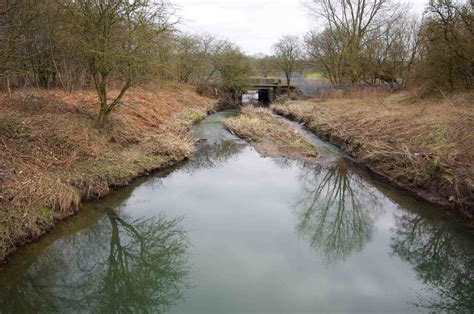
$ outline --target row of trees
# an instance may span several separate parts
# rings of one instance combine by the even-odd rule
[[[409,7],[394,0],[311,0],[306,3],[306,7],[317,23],[315,30],[307,32],[301,44],[294,36],[286,36],[274,45],[274,57],[258,58],[257,68],[262,74],[268,72],[270,62],[289,78],[296,71],[300,70],[310,62],[334,84],[341,85],[350,85],[387,83],[393,86],[403,87],[408,83],[452,91],[459,89],[471,89],[474,85],[474,5],[473,1],[431,0],[426,7],[422,18],[409,14]]]
[[[184,35],[179,38],[176,48],[176,59],[175,64],[177,77],[180,82],[193,84],[198,87],[198,91],[205,92],[206,89],[213,88],[217,82],[223,87],[223,91],[227,93],[235,100],[239,94],[243,91],[253,70],[250,60],[241,50],[238,46],[227,40],[219,40],[210,35]]]
[[[474,26],[474,5],[471,1],[430,0],[421,19],[410,15],[408,9],[396,1],[386,0],[352,0],[348,1],[330,0],[313,0],[306,5],[314,16],[324,23],[323,31],[308,33],[304,39],[309,56],[320,65],[326,75],[332,82],[342,84],[349,83],[354,84],[364,82],[373,84],[382,81],[393,84],[398,81],[402,85],[408,82],[415,84],[423,84],[452,91],[461,88],[472,89],[474,82]]]
[[[185,83],[195,84],[199,92],[235,98],[245,89],[250,75],[254,72],[263,75],[276,75],[283,73],[290,85],[293,74],[310,62],[334,84],[377,84],[381,82],[403,87],[407,82],[424,83],[442,90],[471,89],[474,83],[474,4],[466,0],[430,0],[422,20],[409,16],[407,8],[394,0],[308,0],[305,5],[317,22],[316,30],[307,32],[302,43],[295,36],[284,36],[274,46],[274,56],[249,58],[233,43],[206,35],[201,36],[181,34],[175,29],[179,20],[172,5],[165,0],[2,0],[0,4],[0,76],[2,88],[10,95],[17,88],[61,88],[68,92],[84,88],[94,88],[97,92],[100,105],[98,123],[103,127],[109,115],[120,103],[124,95],[130,87],[156,78],[176,80]]]
[[[340,84],[345,83],[357,84],[363,81],[374,82],[378,79],[383,79],[393,80],[401,75],[397,71],[409,63],[410,52],[409,37],[411,33],[402,29],[407,27],[406,19],[407,13],[404,8],[393,1],[387,0],[351,0],[347,1],[331,0],[314,0],[307,3],[307,8],[311,13],[323,26],[323,31],[313,31],[306,35],[305,40],[308,52],[313,59],[319,62],[327,76],[332,82]]]
[[[190,36],[179,33],[176,28],[179,20],[172,5],[164,0],[5,0],[0,3],[0,74],[3,89],[10,95],[15,89],[32,87],[41,88],[61,88],[68,92],[85,88],[94,88],[97,92],[100,105],[98,124],[103,126],[111,112],[118,106],[129,88],[156,78],[174,80],[198,85],[201,91],[207,91],[211,85],[213,93],[228,94],[235,98],[244,87],[251,69],[249,60],[239,48],[230,42],[216,39],[211,36]]]

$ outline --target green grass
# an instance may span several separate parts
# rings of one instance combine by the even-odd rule
[[[312,72],[314,73],[309,73],[305,74],[305,77],[308,79],[323,79],[324,77],[323,73],[319,72]]]
[[[45,218],[49,218],[51,215],[51,210],[49,208],[45,207],[42,207],[38,209],[43,217]]]
[[[78,122],[78,126],[80,130],[86,130],[87,128],[87,124],[86,124],[83,122]]]

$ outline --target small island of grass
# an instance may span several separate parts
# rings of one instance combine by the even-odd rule
[[[249,141],[256,150],[263,155],[273,157],[285,157],[295,159],[310,159],[320,156],[315,147],[296,129],[289,124],[276,118],[269,110],[262,108],[256,108],[252,106],[245,106],[238,117],[234,117],[226,120],[225,125],[228,130],[234,133],[241,138]]]

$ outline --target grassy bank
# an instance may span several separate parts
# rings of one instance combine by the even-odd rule
[[[81,201],[96,199],[106,195],[111,189],[126,185],[133,179],[155,169],[161,168],[184,159],[192,153],[193,141],[187,134],[190,126],[216,107],[216,101],[198,96],[190,87],[168,84],[163,87],[151,86],[145,89],[132,89],[126,96],[121,107],[114,111],[106,128],[101,130],[96,127],[96,117],[98,108],[96,94],[91,90],[68,94],[58,91],[40,91],[34,90],[15,93],[12,99],[0,98],[0,261],[22,244],[35,239],[48,230],[58,221],[73,214],[79,209]]]
[[[288,124],[275,118],[269,110],[261,108],[255,108],[251,106],[245,106],[238,117],[227,119],[225,123],[226,128],[238,135],[240,137],[247,140],[254,146],[257,151],[263,155],[274,157],[284,156],[284,157],[305,159],[317,157],[318,153],[315,147],[306,140],[304,136]]]
[[[408,189],[428,200],[455,208],[472,221],[474,214],[474,104],[474,94],[466,94],[434,99],[420,99],[409,93],[400,93],[391,95],[375,94],[360,95],[350,98],[299,101],[273,105],[272,109],[279,114],[304,123],[316,133],[341,147],[351,155],[364,163],[376,172],[384,176],[397,185]]]

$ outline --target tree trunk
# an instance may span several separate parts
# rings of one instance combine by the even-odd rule
[[[108,73],[106,73],[99,75],[99,73],[94,73],[93,76],[94,81],[97,93],[99,97],[100,103],[100,109],[98,119],[98,125],[100,129],[106,124],[107,117],[110,111],[107,101],[107,83]]]
[[[106,85],[104,81],[98,89],[100,101],[100,106],[101,108],[99,114],[98,123],[100,128],[104,127],[107,121],[109,115],[119,104],[125,93],[131,85],[131,81],[127,81],[119,94],[112,103],[109,104],[107,101],[107,94]]]
[[[98,126],[101,128],[103,128],[105,125],[107,121],[108,116],[110,112],[107,107],[107,105],[103,106],[102,104],[101,107],[98,118]]]
[[[289,98],[291,95],[291,87],[290,89],[291,85],[291,78],[289,77],[287,77],[287,93]]]

